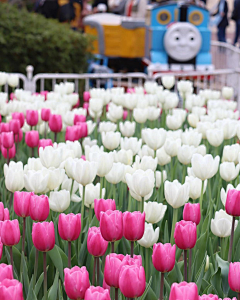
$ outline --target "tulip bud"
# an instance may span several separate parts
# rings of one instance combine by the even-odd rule
[[[0,221],[4,221],[4,205],[1,201],[0,204]]]
[[[18,143],[22,141],[23,137],[23,131],[20,129],[17,135],[16,133],[14,136],[14,139],[15,143]]]
[[[46,220],[49,214],[49,209],[50,211],[49,204],[49,200],[47,196],[43,195],[38,196],[36,195],[32,195],[30,201],[29,211],[31,219],[35,221],[41,222]]]
[[[167,209],[167,205],[163,205],[162,203],[153,202],[147,201],[149,202],[144,202],[144,209],[146,221],[153,224],[157,223],[161,220],[162,220],[164,216]]]
[[[106,241],[113,242],[121,239],[123,235],[123,219],[122,212],[117,210],[111,211],[113,210],[108,210],[105,212],[101,212],[100,215],[100,230],[103,237]]]
[[[194,300],[198,300],[198,289],[196,284],[191,282],[189,283],[188,283],[184,281],[180,283],[173,283],[171,287],[170,293],[169,300],[177,300],[175,299],[184,300],[189,299]]]
[[[124,256],[125,255],[112,253],[106,256],[104,271],[104,277],[107,284],[112,287],[119,288],[119,276],[122,266],[126,265],[126,261],[124,261]]]
[[[156,244],[154,244],[153,247],[152,261],[154,266],[156,270],[163,273],[168,272],[169,272],[174,268],[175,262],[176,245],[173,245],[173,246],[169,243],[164,244],[160,243]]]
[[[150,248],[151,247],[158,241],[159,235],[159,227],[156,228],[154,232],[153,225],[151,224],[145,223],[145,228],[143,237],[139,240],[138,239],[138,243],[142,246],[146,248]]]
[[[85,298],[85,294],[86,290],[90,287],[89,277],[89,274],[85,266],[81,267],[76,266],[72,268],[71,269],[67,268],[64,269],[64,285],[67,296],[71,299],[87,299]]]
[[[9,127],[10,131],[14,132],[12,133],[14,134],[18,134],[20,129],[20,121],[17,119],[12,119],[9,123]]]
[[[3,300],[23,300],[23,290],[22,285],[18,280],[10,279],[4,279],[0,284],[0,299]]]
[[[143,237],[145,225],[145,212],[143,213],[141,213],[137,211],[132,213],[127,211],[123,213],[123,234],[126,239],[130,241],[135,241],[139,240]]]
[[[52,140],[50,139],[40,139],[39,142],[38,147],[38,151],[41,146],[43,149],[48,146],[53,146]]]
[[[3,222],[1,230],[1,239],[2,243],[6,246],[13,246],[19,243],[20,239],[20,234],[19,223],[17,219],[11,221],[9,220],[7,220]]]
[[[88,252],[92,255],[96,257],[102,256],[104,255],[106,251],[108,246],[108,242],[102,237],[99,227],[90,227],[88,231],[87,246]]]
[[[66,214],[61,213],[59,216],[58,227],[59,234],[62,239],[68,241],[73,241],[77,239],[78,239],[79,236],[81,231],[81,214],[76,214],[76,215],[72,213],[66,215]]]
[[[27,110],[26,113],[26,120],[28,125],[32,127],[32,126],[36,126],[38,123],[38,111],[36,110]]]
[[[218,300],[219,299],[217,295],[211,294],[205,294],[201,296],[199,296],[199,300]]]
[[[14,145],[10,148],[6,148],[3,146],[2,145],[1,149],[2,154],[6,160],[8,158],[10,159],[14,157],[16,153],[16,151],[15,144],[12,144]]]
[[[36,249],[40,251],[46,252],[51,250],[54,248],[55,242],[55,235],[54,226],[53,222],[45,222],[41,223],[40,222],[36,223],[33,223],[32,232],[32,237],[33,243]]]
[[[23,127],[25,118],[23,113],[19,112],[15,112],[13,113],[12,114],[12,119],[16,119],[19,120],[21,129]]]
[[[50,117],[51,111],[51,110],[46,108],[42,108],[41,111],[41,118],[43,121],[48,122]]]
[[[79,139],[82,138],[87,137],[88,135],[88,127],[86,122],[77,122],[76,125],[78,127],[79,133]]]
[[[86,116],[82,115],[74,115],[74,120],[73,121],[74,125],[77,125],[78,122],[86,122]]]
[[[31,196],[35,194],[31,192],[22,192],[16,191],[14,194],[14,210],[17,215],[21,217],[28,217],[29,215],[29,209]]]
[[[86,291],[84,299],[87,300],[110,300],[110,293],[108,289],[105,289],[99,286],[95,287],[94,286],[90,286]]]
[[[1,136],[2,144],[3,147],[9,149],[13,147],[14,145],[14,136],[12,131],[10,132],[3,132]]]
[[[238,279],[239,278],[240,270],[240,263],[238,262],[234,262],[236,263],[230,263],[229,267],[228,280],[229,285],[231,289],[232,290],[238,293],[240,293],[240,283]]]
[[[79,139],[80,139],[80,135],[79,128],[78,126],[67,126],[66,131],[65,137],[65,141],[75,141]]]
[[[141,266],[139,267],[135,265],[131,265],[133,266],[123,266],[121,269],[119,276],[119,287],[124,296],[130,298],[134,298],[142,296],[145,290],[146,285],[145,274],[144,268]]]
[[[26,132],[25,137],[25,141],[28,147],[33,148],[38,146],[39,140],[39,132],[37,131],[31,130],[33,131],[30,131]]]
[[[237,217],[238,216],[240,216],[240,191],[233,189],[234,190],[229,190],[227,194],[226,204],[225,207],[227,214]]]
[[[9,132],[10,131],[9,124],[10,123],[0,123],[0,133],[7,132]]]
[[[62,119],[61,115],[53,114],[51,114],[49,118],[49,126],[51,131],[57,133],[61,131],[62,129]]]
[[[4,221],[9,220],[10,220],[10,217],[8,208],[5,208],[4,211]]]
[[[14,279],[13,276],[13,269],[12,265],[9,265],[2,263],[0,265],[0,282],[1,282],[5,279]]]
[[[197,226],[200,222],[201,218],[200,204],[198,203],[196,204],[186,203],[184,207],[183,214],[183,220],[187,221],[191,221],[195,223],[196,223]]]
[[[174,234],[174,236],[175,242],[178,247],[178,248],[186,250],[188,249],[192,249],[195,246],[197,238],[196,224],[190,221],[186,221],[182,220],[182,221],[176,223]]]
[[[106,212],[108,210],[116,210],[116,207],[115,200],[111,199],[95,199],[94,202],[94,209],[97,220],[100,221],[100,213],[102,212]]]
[[[66,210],[69,207],[70,203],[70,192],[66,190],[59,190],[61,191],[50,192],[49,201],[49,205],[51,210],[57,212],[62,212]]]

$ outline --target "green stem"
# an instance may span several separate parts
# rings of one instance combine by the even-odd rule
[[[44,300],[47,300],[47,267],[46,256],[46,252],[43,252],[43,262],[44,278]]]
[[[235,216],[233,216],[232,221],[231,235],[230,239],[230,243],[228,257],[228,262],[230,263],[232,259],[232,252],[233,246],[234,230],[235,220]]]
[[[175,227],[178,217],[178,210],[177,208],[173,208],[173,215],[172,224],[171,239],[171,243],[173,246],[174,242],[174,235]]]
[[[115,241],[111,242],[111,253],[114,253],[114,242]]]
[[[70,270],[71,266],[71,241],[68,241],[68,267]]]
[[[164,298],[164,273],[161,273],[160,289],[160,298],[158,299],[163,300]]]
[[[187,250],[184,250],[184,281],[188,282],[187,281]]]
[[[35,286],[37,274],[38,268],[38,260],[39,252],[36,248],[35,251],[35,263],[34,267],[33,282],[33,286]]]
[[[189,249],[189,258],[188,267],[189,273],[188,274],[189,278],[188,276],[189,282],[191,282],[192,275],[191,272],[192,258],[192,249]]]
[[[131,200],[132,202],[130,191],[128,191],[128,211],[131,212]]]
[[[12,246],[8,247],[10,248],[10,257],[12,268],[14,269],[13,257]]]
[[[147,248],[145,248],[145,264],[146,276],[146,280],[148,283],[149,279],[149,252],[148,254],[149,249]]]
[[[100,177],[100,200],[102,198],[102,194],[103,182],[103,177]]]
[[[82,229],[80,234],[80,238],[79,239],[81,245],[81,240],[82,232],[84,228],[83,227],[84,213],[84,209],[85,193],[85,186],[83,186],[82,198],[81,209],[81,223]]]
[[[113,188],[113,198],[115,201],[117,207],[116,191],[116,189],[114,184],[112,184]]]
[[[96,263],[97,257],[94,257],[94,265],[93,270],[92,283],[93,287],[95,284],[96,270]]]
[[[201,193],[200,200],[200,210],[202,216],[202,212],[203,200],[203,193],[204,185],[204,181],[202,181]]]
[[[141,213],[145,212],[144,211],[144,197],[142,197],[141,204]]]
[[[134,251],[134,241],[129,242],[131,243],[131,256],[133,259]]]
[[[25,238],[26,224],[26,217],[23,217],[23,227],[22,242],[22,251],[24,254],[25,246]]]
[[[187,167],[186,165],[183,165],[183,169],[182,178],[182,184],[184,184],[185,180],[186,173]]]
[[[93,210],[90,205],[89,208],[88,215],[89,223],[89,227],[90,225],[92,220]]]

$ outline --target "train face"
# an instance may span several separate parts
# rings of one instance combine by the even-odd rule
[[[210,49],[211,33],[208,27],[209,21],[209,12],[205,9],[196,5],[183,3],[176,3],[166,2],[166,4],[161,4],[151,10],[151,17],[150,26],[148,29],[149,51],[148,56],[151,62],[148,68],[150,72],[154,72],[172,70],[208,70],[212,69]]]

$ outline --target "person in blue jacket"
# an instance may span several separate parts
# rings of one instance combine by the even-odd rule
[[[215,22],[218,28],[218,40],[221,42],[226,42],[226,28],[229,24],[228,19],[228,4],[226,0],[220,0],[218,6],[217,12],[211,15],[214,16],[215,16]]]

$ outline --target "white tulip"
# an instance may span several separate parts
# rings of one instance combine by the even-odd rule
[[[121,149],[128,150],[132,150],[134,156],[138,153],[142,145],[142,141],[140,138],[139,140],[135,137],[129,137],[131,138],[123,137],[125,138],[121,138]]]
[[[148,108],[150,108],[150,107],[154,109],[158,108],[157,107],[158,101],[157,95],[155,94],[146,94],[145,96],[144,94],[144,99],[148,104]],[[159,117],[159,114],[158,115]]]
[[[48,191],[48,187],[49,173],[47,172],[43,169],[38,171],[30,170],[25,174],[24,175],[24,183],[26,190],[30,192],[34,192],[36,194],[42,194]]]
[[[125,168],[124,164],[123,164],[119,162],[117,163],[113,163],[112,170],[111,168],[110,172],[105,175],[106,180],[111,183],[114,184],[116,184],[122,181],[123,175],[124,177]]]
[[[164,216],[167,209],[167,205],[163,205],[162,203],[152,202],[149,201],[144,203],[144,207],[145,217],[146,221],[153,224],[157,223],[162,220]]]
[[[156,151],[156,156],[158,159],[158,164],[161,166],[163,166],[171,162],[171,156],[169,156],[166,152],[164,148],[164,146],[162,147]]]
[[[114,160],[115,162],[119,162],[125,165],[132,165],[133,158],[133,154],[132,150],[126,150],[122,149],[118,152],[114,151]]]
[[[193,85],[194,84],[190,81],[186,80],[180,80],[179,82],[178,80],[177,86],[177,90],[178,88],[179,92],[186,94],[192,93]]]
[[[39,150],[39,155],[41,162],[44,167],[48,168],[52,167],[57,168],[59,167],[62,161],[62,153],[63,149],[55,149],[52,147],[50,146],[48,146],[43,149],[42,146]]]
[[[163,76],[161,79],[162,83],[165,88],[170,90],[174,85],[175,83],[175,77],[173,76]]]
[[[138,96],[136,94],[132,94],[129,93],[125,94],[123,96],[124,108],[125,106],[128,110],[132,110],[137,106],[138,100]]]
[[[140,159],[141,158],[137,155],[135,159],[135,164],[134,162],[133,167],[135,170],[139,169],[143,169],[141,170],[146,171],[148,169],[152,169],[150,170],[155,171],[157,167],[157,158],[153,158],[149,156],[144,156]]]
[[[63,169],[57,169],[52,168],[45,170],[49,173],[48,188],[50,190],[54,190],[56,188],[60,186],[64,179],[65,175],[65,170]]]
[[[240,184],[237,185],[235,189],[234,186],[232,184],[228,184],[225,192],[224,188],[221,188],[221,190],[220,197],[222,202],[224,206],[225,207],[227,196],[228,191],[234,189],[240,191]]]
[[[166,170],[161,171],[163,172],[157,171],[155,172],[156,184],[156,188],[160,188],[161,184],[165,182],[167,178],[167,174]]]
[[[111,132],[102,132],[102,142],[105,148],[109,150],[113,150],[115,149],[119,146],[120,142],[121,136],[120,132],[115,132],[109,131]]]
[[[197,115],[190,113],[192,114],[189,114],[187,118],[188,122],[191,127],[196,128],[199,121],[199,117]]]
[[[89,153],[89,160],[92,162],[96,162],[97,164],[97,174],[99,177],[103,177],[110,172],[111,168],[112,168],[114,159],[113,158],[113,153],[99,152]]]
[[[221,128],[217,129],[219,128],[213,128],[215,129],[210,129],[206,131],[206,136],[208,141],[212,146],[217,147],[221,145],[224,139],[224,132]]]
[[[17,87],[19,84],[19,79],[18,75],[13,74],[9,74],[7,78],[7,81],[8,85],[12,87],[13,88]]]
[[[158,89],[159,86],[158,86],[157,82],[153,81],[154,82],[150,81],[145,81],[144,84],[144,88],[148,94],[155,94],[157,89]]]
[[[146,172],[140,169],[135,171],[132,175],[128,173],[125,175],[126,181],[131,193],[132,197],[138,201],[142,201],[143,197],[145,201],[151,197],[153,191],[155,180],[153,171],[149,169]]]
[[[133,116],[136,122],[141,123],[145,123],[147,121],[148,117],[148,110],[144,108],[135,108],[133,111]]]
[[[103,132],[107,132],[112,131],[112,132],[116,131],[117,127],[118,126],[114,123],[107,121],[109,122],[100,122],[99,126],[98,131],[102,133]]]
[[[177,139],[175,140],[168,138],[167,138],[164,145],[164,148],[167,154],[172,157],[177,156],[178,151],[179,150],[177,149],[181,147],[181,139]]]
[[[190,130],[192,129],[187,130],[186,128],[185,132],[182,133],[182,138],[181,136],[182,142],[182,144],[188,145],[192,146],[197,147],[200,145],[202,138],[202,134],[197,132],[196,130]]]
[[[203,156],[207,155],[206,154],[206,150],[207,152],[206,147],[205,145],[201,145],[195,148],[196,153],[201,154]]]
[[[24,167],[24,173],[25,173],[29,170],[33,170],[37,171],[43,169],[43,166],[41,162],[40,158],[28,158],[28,162],[27,163]]]
[[[226,86],[222,88],[222,95],[224,99],[229,100],[231,99],[234,93],[234,89],[231,87],[226,87]]]
[[[210,129],[213,129],[214,128],[214,124],[210,122],[198,122],[197,125],[197,131],[202,134],[202,138],[205,139],[206,139],[206,131]]]
[[[4,169],[5,183],[6,187],[9,191],[13,193],[16,191],[21,191],[24,187],[24,180],[23,176],[24,176],[23,166],[22,162],[18,162],[16,163],[12,161],[9,163],[9,167],[7,164],[4,164]]]
[[[196,106],[192,108],[192,112],[193,114],[198,116],[200,119],[200,117],[205,115],[206,113],[206,108],[204,107],[198,107]]]
[[[66,190],[62,190],[60,191],[50,192],[49,201],[50,209],[53,211],[61,213],[64,211],[69,207],[70,203],[70,192]]]
[[[228,145],[224,146],[223,150],[222,161],[225,162],[234,162],[236,165],[238,162],[238,157],[240,152],[240,148],[239,144],[234,144],[232,145]]]
[[[154,158],[154,150],[153,150],[149,147],[147,145],[143,145],[141,149],[139,150],[138,154],[140,157],[141,158],[144,156],[152,156],[150,157]]]
[[[158,101],[161,105],[165,103],[167,96],[174,94],[175,93],[172,93],[168,90],[159,89],[156,93],[158,100]]]
[[[85,192],[84,204],[87,208],[88,207],[94,208],[94,199],[99,199],[100,197],[100,183],[98,183],[95,185],[91,183],[91,184],[86,185]],[[80,197],[82,197],[83,191],[83,189],[81,185],[79,187],[79,191]],[[102,191],[102,198],[104,198],[105,194],[105,188],[103,188]]]
[[[224,162],[220,164],[220,175],[222,178],[223,179],[228,182],[234,180],[239,174],[239,163],[236,167],[234,162]]]
[[[6,84],[8,76],[8,74],[4,72],[0,72],[0,86],[2,86]]]
[[[93,139],[95,140],[91,140],[91,138],[89,137],[87,137],[83,140],[82,145],[85,150],[85,146],[88,145],[90,147],[95,146],[93,145],[97,145],[97,140]]]
[[[172,130],[167,131],[167,138],[175,140],[180,139],[181,139],[182,133],[182,129],[178,129],[180,130],[170,131]]]
[[[153,107],[149,107],[147,108],[148,110],[148,120],[153,121],[158,119],[160,115],[161,109],[159,108]]]
[[[189,192],[190,188],[188,183],[183,184],[183,185],[178,182],[178,180],[174,180],[173,182],[165,181],[164,188],[165,197],[167,202],[174,208],[178,208],[182,206],[188,201],[189,197]]]
[[[218,157],[217,155],[214,159],[212,155],[208,154],[204,156],[201,155],[197,153],[194,153],[191,162],[193,171],[196,177],[200,178],[202,180],[209,179],[211,178],[217,173],[220,159],[219,155]]]
[[[76,162],[73,166],[74,169],[72,171],[73,175],[73,179],[77,181],[80,184],[84,186],[85,186],[93,182],[95,178],[97,173],[98,165],[96,162],[92,161],[91,162],[82,160],[83,159],[80,159],[76,161]]]
[[[69,177],[65,174],[64,178],[60,186],[55,189],[55,191],[57,191],[61,189],[68,190],[70,192],[71,192],[72,186],[72,184],[73,180],[69,178],[67,178]]]
[[[193,171],[193,168],[189,167],[187,167],[187,173],[189,177],[193,177],[196,178],[196,176]],[[198,177],[198,179],[199,179],[199,178]]]
[[[90,98],[89,103],[89,109],[95,113],[93,114],[97,114],[101,112],[102,112],[103,106],[103,100],[100,98]]]
[[[147,109],[148,105],[148,98],[147,98],[142,95],[141,97],[139,94],[138,98],[137,107],[135,108],[142,109]]]
[[[182,146],[178,148],[177,156],[180,163],[186,165],[190,164],[193,154],[196,152],[196,148],[193,146],[186,145],[182,145]]]
[[[179,103],[179,99],[176,93],[170,93],[166,95],[165,100],[163,107],[166,110],[172,109],[176,107],[177,107],[178,103]]]
[[[167,115],[166,122],[167,127],[171,130],[175,130],[179,129],[182,125],[182,118],[180,114],[176,114],[172,115]]]
[[[189,197],[194,200],[200,198],[201,194],[202,184],[202,180],[196,177],[190,176],[191,177],[186,176],[185,181],[185,183],[188,183],[190,188],[189,193]],[[203,190],[203,194],[205,193],[207,186],[207,180],[205,180],[204,183]]]
[[[90,120],[86,122],[87,124],[88,131],[88,135],[92,135],[91,134],[94,130],[96,126],[96,123],[94,123]]]
[[[145,142],[151,149],[156,150],[162,147],[163,146],[166,139],[166,131],[162,128],[156,129],[158,128],[150,129],[148,128],[143,131],[143,138]]]
[[[123,108],[122,106],[118,106],[113,103],[110,103],[109,106],[108,110],[107,117],[110,121],[115,122],[120,119],[122,118],[123,114]]]
[[[223,129],[224,133],[224,138],[225,140],[233,138],[236,134],[237,133],[237,129],[238,121],[236,120],[227,119],[223,120],[217,120],[216,122],[216,126]]]
[[[122,181],[123,183],[127,183],[126,180],[126,174],[132,174],[136,171],[129,165],[125,165],[124,175],[123,176]]]
[[[157,243],[159,236],[159,227],[156,228],[154,232],[153,225],[151,224],[149,224],[145,222],[145,228],[143,237],[139,240],[137,242],[142,246],[146,248],[148,248],[152,247],[155,243]]]
[[[126,137],[132,137],[134,135],[136,124],[135,122],[125,121],[124,123],[122,122],[119,123],[119,128],[121,132],[122,135]]]
[[[227,237],[231,235],[232,223],[232,216],[228,215],[225,211],[221,209],[220,211],[216,211],[215,216],[215,218],[211,220],[211,230],[213,234],[217,236],[222,238]],[[235,223],[234,230],[235,230],[238,224],[238,221],[235,221]]]
[[[74,159],[70,157],[71,158],[68,158],[65,162],[64,166],[67,176],[71,178],[72,179],[74,179],[74,175],[75,165],[78,160],[79,159]]]
[[[172,108],[172,115],[180,115],[182,120],[183,123],[186,119],[187,113],[185,109],[178,108],[174,108],[173,110]]]
[[[104,152],[104,150],[103,146],[94,145],[90,147],[91,146],[86,145],[85,150],[85,156],[86,160],[89,160],[89,157],[90,153],[99,152]]]

